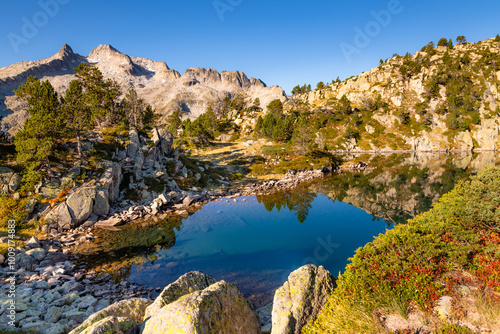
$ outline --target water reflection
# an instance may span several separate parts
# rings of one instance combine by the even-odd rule
[[[365,244],[394,223],[404,223],[407,219],[427,210],[443,194],[447,192],[458,182],[477,172],[487,164],[496,164],[496,155],[492,153],[471,155],[414,155],[360,156],[355,158],[376,168],[359,173],[345,173],[305,184],[293,189],[267,195],[247,197],[244,203],[241,197],[237,203],[210,203],[184,220],[177,217],[156,221],[140,222],[122,227],[119,231],[99,230],[96,242],[86,244],[78,249],[82,258],[99,270],[110,272],[117,280],[128,279],[155,287],[163,287],[187,271],[200,270],[235,284],[256,306],[271,301],[274,290],[281,285],[291,271],[306,263],[322,264],[335,275],[344,269],[348,259],[354,254],[355,249]]]

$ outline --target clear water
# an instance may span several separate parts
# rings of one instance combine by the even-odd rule
[[[283,284],[290,272],[309,262],[323,266],[335,276],[344,269],[357,248],[373,240],[374,236],[383,233],[395,223],[401,223],[421,212],[427,211],[442,194],[450,190],[457,181],[465,179],[488,163],[496,163],[496,155],[483,156],[478,155],[467,158],[447,155],[417,159],[407,156],[395,156],[372,159],[369,164],[379,167],[374,170],[356,174],[347,173],[330,177],[290,190],[267,196],[239,197],[236,203],[232,200],[210,203],[185,219],[176,218],[158,222],[140,223],[125,226],[119,231],[101,231],[101,239],[80,251],[99,269],[113,273],[115,277],[162,288],[186,272],[198,270],[235,284],[257,307],[272,301],[275,289]]]

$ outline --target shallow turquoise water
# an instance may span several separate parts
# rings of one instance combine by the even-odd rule
[[[194,214],[183,221],[180,231],[176,231],[176,241],[174,246],[166,250],[160,250],[155,254],[159,257],[153,262],[133,267],[129,280],[160,287],[188,271],[199,270],[235,284],[258,304],[269,301],[273,290],[283,283],[290,272],[307,263],[322,265],[335,275],[344,270],[348,258],[352,256],[357,248],[373,240],[374,236],[384,232],[388,227],[385,221],[376,219],[362,210],[348,204],[330,199],[325,195],[318,195],[312,202],[306,220],[300,224],[295,214],[286,208],[274,209],[270,212],[254,197],[239,197],[236,203],[232,201],[214,202],[210,203]]]

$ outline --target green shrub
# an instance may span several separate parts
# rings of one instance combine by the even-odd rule
[[[17,225],[22,223],[23,219],[26,215],[26,205],[27,199],[16,200],[12,196],[8,195],[0,195],[0,227],[6,228],[9,220],[15,220]]]

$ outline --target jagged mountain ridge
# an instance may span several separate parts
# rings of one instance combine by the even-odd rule
[[[24,105],[19,99],[15,97],[14,90],[27,80],[30,75],[34,75],[41,79],[50,81],[58,92],[62,93],[66,90],[74,76],[74,69],[81,63],[86,62],[94,64],[103,72],[104,77],[115,80],[122,88],[122,93],[126,93],[131,88],[137,89],[138,95],[151,105],[162,115],[167,115],[173,111],[178,109],[186,111],[186,117],[195,118],[206,110],[210,103],[219,103],[226,97],[233,97],[238,94],[245,94],[251,99],[260,98],[262,108],[275,99],[286,100],[286,93],[278,86],[267,87],[260,79],[248,78],[245,73],[226,71],[219,72],[215,70],[195,67],[189,68],[181,75],[178,71],[170,69],[166,63],[138,57],[131,57],[120,52],[110,45],[100,45],[92,51],[87,57],[74,53],[70,46],[66,44],[54,56],[38,61],[24,61],[0,69],[0,115],[4,116],[0,130],[7,131],[11,134],[16,132],[28,116]]]

